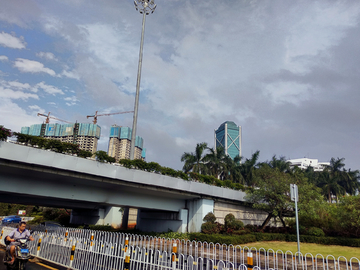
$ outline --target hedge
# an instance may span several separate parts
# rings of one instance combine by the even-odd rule
[[[210,242],[214,243],[239,245],[253,242],[266,241],[276,241],[297,242],[297,236],[292,234],[261,233],[253,233],[242,235],[229,236],[229,235],[214,234],[210,235],[201,233],[189,233],[189,239],[192,240],[211,243]],[[356,247],[360,247],[360,239],[356,238],[330,237],[319,237],[308,235],[300,235],[300,242],[305,243],[313,243],[325,245],[334,245]]]

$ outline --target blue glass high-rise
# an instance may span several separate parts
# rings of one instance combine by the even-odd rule
[[[227,122],[222,123],[217,130],[215,130],[214,134],[215,140],[215,144],[214,144],[216,148],[220,147],[224,148],[225,154],[229,156],[233,159],[237,156],[241,156],[241,142],[242,138],[241,133],[241,126],[237,126],[234,122],[230,121],[225,121]]]

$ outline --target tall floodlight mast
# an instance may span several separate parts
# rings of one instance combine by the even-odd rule
[[[153,0],[134,0],[134,2],[136,10],[143,14],[142,27],[140,47],[139,58],[137,78],[136,89],[135,104],[134,108],[133,123],[131,140],[130,155],[130,159],[132,160],[134,159],[135,147],[136,134],[137,122],[138,111],[139,97],[140,86],[141,74],[142,62],[143,50],[143,46],[145,26],[145,20],[146,16],[155,11],[156,5]]]

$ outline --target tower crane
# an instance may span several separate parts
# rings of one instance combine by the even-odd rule
[[[88,115],[87,118],[93,117],[94,118],[93,123],[93,124],[97,124],[97,117],[100,116],[107,116],[119,114],[132,113],[135,111],[116,112],[114,113],[98,114],[98,111],[96,111],[95,115]]]
[[[48,124],[50,122],[50,118],[56,120],[61,121],[67,123],[72,123],[64,120],[59,119],[55,117],[50,116],[51,111],[50,113],[49,111],[48,115],[39,113],[38,112],[37,116],[41,116],[46,117],[46,119],[45,123]]]

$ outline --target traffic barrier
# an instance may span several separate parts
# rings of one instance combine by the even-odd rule
[[[253,254],[252,252],[248,252],[247,255],[247,270],[252,270],[253,268]]]
[[[87,270],[119,269],[138,270],[142,269],[153,270],[255,270],[267,269],[288,270],[360,270],[360,260],[354,257],[348,260],[344,257],[336,258],[330,255],[325,257],[320,254],[313,255],[309,253],[305,254],[270,250],[251,248],[244,246],[223,245],[216,243],[211,243],[137,235],[120,233],[85,230],[73,228],[61,228],[57,230],[50,230],[44,235],[44,227],[33,233],[35,241],[29,243],[30,254],[72,269]],[[4,236],[9,234],[14,228],[4,226],[0,228]],[[4,237],[0,238],[0,244],[4,244]]]

